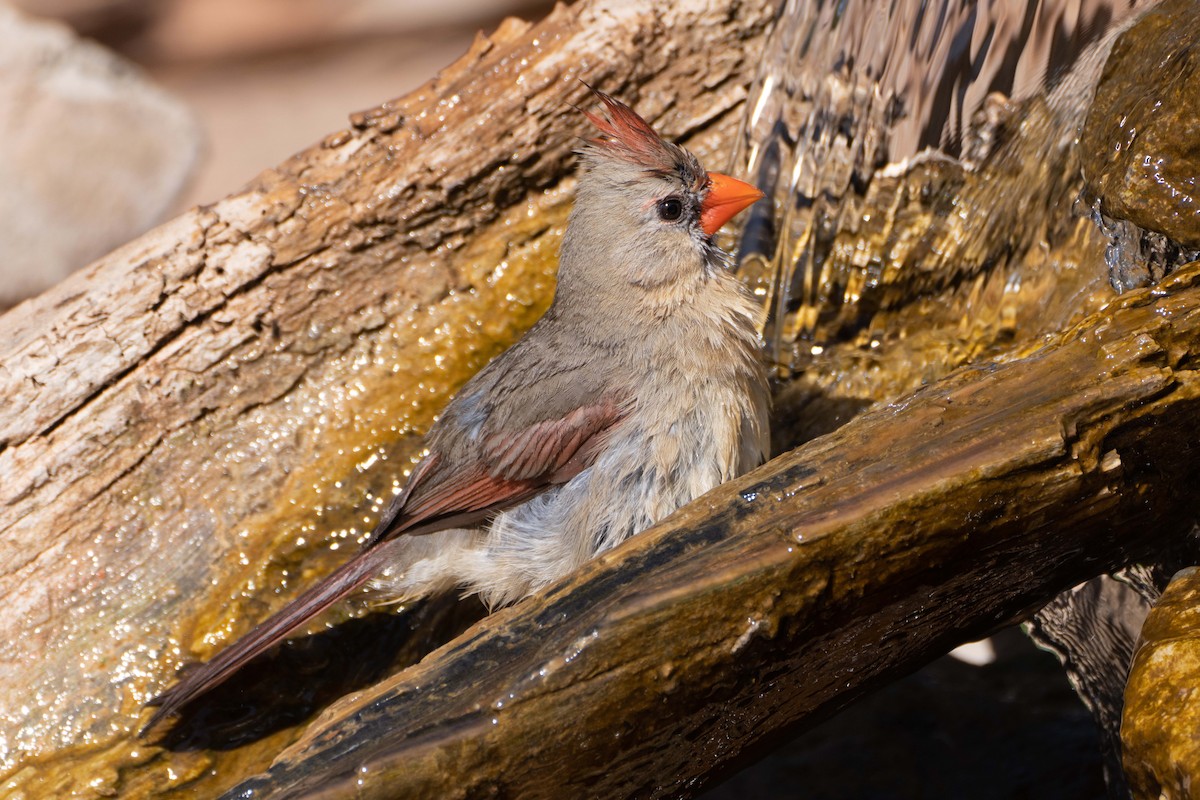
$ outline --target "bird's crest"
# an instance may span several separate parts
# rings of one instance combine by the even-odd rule
[[[629,107],[601,91],[588,87],[604,105],[607,117],[585,110],[580,110],[601,135],[586,141],[603,153],[655,171],[674,172],[679,159],[674,147],[662,139],[647,122]]]

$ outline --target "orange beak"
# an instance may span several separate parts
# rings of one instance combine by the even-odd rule
[[[763,197],[763,192],[751,185],[721,173],[709,172],[708,177],[710,182],[707,194],[701,206],[701,226],[707,235],[712,236],[727,222],[738,213]]]

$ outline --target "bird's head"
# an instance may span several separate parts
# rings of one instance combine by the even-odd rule
[[[706,171],[692,153],[661,138],[633,109],[599,91],[594,92],[604,107],[604,114],[583,111],[599,133],[580,147],[581,171],[575,205],[564,245],[564,262],[586,260],[591,270],[607,271],[610,281],[614,270],[624,274],[629,283],[650,287],[704,274],[721,266],[724,258],[714,243],[715,233],[736,214],[763,196],[757,188],[723,174]]]

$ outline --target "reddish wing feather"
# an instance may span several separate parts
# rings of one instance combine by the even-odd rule
[[[559,420],[549,420],[538,423],[519,433],[494,438],[485,448],[485,457],[490,466],[489,473],[510,480],[527,480],[542,477],[560,470],[567,462],[571,460],[585,443],[608,430],[621,416],[621,410],[611,402],[577,408]]]
[[[566,481],[590,464],[604,435],[623,415],[622,409],[610,401],[575,409],[562,419],[542,421],[516,433],[494,436],[482,444],[482,461],[471,467],[460,467],[441,479],[439,473],[451,470],[449,463],[440,470],[439,454],[435,453],[426,458],[413,474],[405,491],[384,516],[368,541],[368,545],[405,533],[430,533],[450,527],[473,524],[492,514],[530,498],[549,486]]]
[[[481,521],[491,514],[530,498],[545,488],[546,483],[532,480],[516,481],[499,478],[488,474],[481,465],[458,473],[448,480],[437,484],[426,494],[420,494],[406,505],[401,516],[378,535],[380,540],[390,539],[402,533],[423,534],[454,527],[470,526]]]
[[[149,703],[159,707],[142,730],[143,735],[177,710],[227,680],[243,666],[287,637],[290,633],[362,585],[387,562],[379,543],[402,533],[418,534],[478,523],[491,514],[532,497],[549,486],[567,481],[591,463],[612,427],[623,417],[623,410],[611,402],[576,409],[561,420],[543,421],[517,434],[495,438],[484,446],[485,461],[475,467],[455,470],[444,480],[438,480],[441,454],[430,454],[413,472],[406,487],[389,508],[365,546],[352,559],[204,665],[188,672],[178,683]]]

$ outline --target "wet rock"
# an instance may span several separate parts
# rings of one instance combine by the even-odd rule
[[[1180,261],[1188,260],[1200,245],[1200,122],[1194,110],[1200,106],[1200,5],[1191,0],[1166,0],[1119,38],[1107,62],[1079,141],[1086,196],[1097,201],[1097,211],[1112,220],[1126,221],[1140,229],[1165,236],[1185,251]],[[1110,251],[1110,265],[1114,265],[1114,286],[1136,284],[1138,277],[1127,263],[1124,270]],[[1116,248],[1141,241],[1124,233],[1113,242]],[[1156,278],[1150,267],[1142,282]]]
[[[1178,573],[1164,592],[1160,601],[1150,613],[1142,630],[1143,643],[1135,657],[1126,688],[1122,733],[1126,776],[1135,797],[1180,798],[1193,796],[1191,787],[1200,784],[1200,707],[1194,700],[1195,687],[1200,684],[1200,569],[1192,567]]]
[[[41,290],[163,219],[188,181],[200,153],[201,136],[197,123],[181,104],[149,83],[140,72],[105,49],[76,37],[63,26],[37,21],[0,4],[0,310]]]

